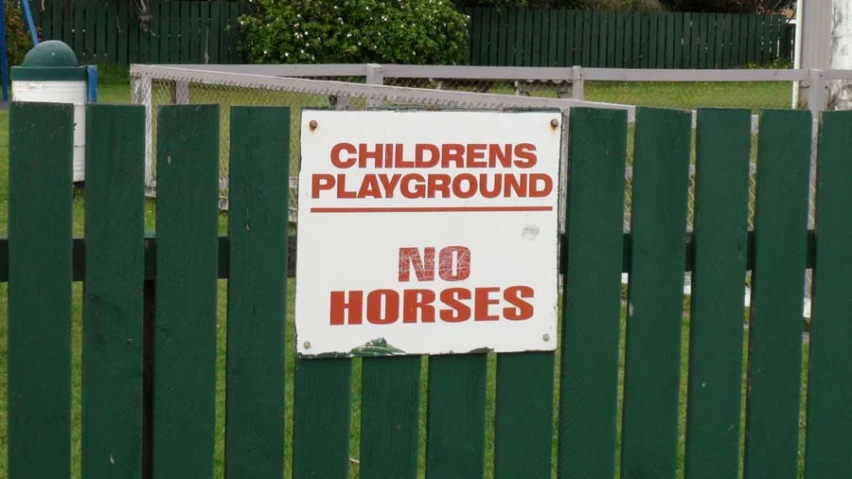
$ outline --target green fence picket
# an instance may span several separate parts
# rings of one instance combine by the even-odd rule
[[[175,9],[179,11],[179,35],[180,57],[189,63],[194,63],[191,46],[193,35],[191,23],[191,2],[180,2],[174,5]]]
[[[755,250],[749,341],[748,396],[746,421],[745,474],[750,479],[785,479],[797,477],[797,461],[802,349],[804,283],[807,248],[808,186],[811,145],[811,113],[806,110],[770,111],[762,113],[760,124],[754,229]]]
[[[289,197],[290,108],[233,107],[231,111],[231,142],[229,166],[229,264],[226,405],[226,473],[228,477],[263,478],[279,476],[284,467],[285,339],[287,279],[288,203],[280,199]]]
[[[622,455],[621,469],[623,478],[652,476],[661,479],[674,478],[676,469],[678,405],[685,260],[685,242],[691,132],[691,114],[683,111],[638,108],[636,118],[631,226],[631,259],[628,290],[628,315],[626,335]]]
[[[96,14],[95,4],[89,3],[85,3],[83,4],[85,15],[85,30],[86,34],[84,38],[84,42],[85,56],[87,64],[96,63],[95,52],[95,42],[97,35]]]
[[[517,37],[516,26],[517,22],[516,17],[516,12],[513,8],[503,16],[503,24],[506,32],[505,39],[505,45],[500,62],[500,66],[512,66],[512,59],[516,56],[517,42]]]
[[[564,275],[560,384],[558,478],[589,477],[613,477],[615,457],[621,286],[625,163],[627,143],[627,116],[625,111],[599,109],[575,108],[571,110],[570,133],[570,176],[572,180],[568,191],[566,239],[563,243]]]
[[[757,21],[758,17],[755,15],[748,16],[748,42],[747,63],[753,63],[758,61],[758,55],[759,53],[756,47],[760,44],[760,39],[758,37],[758,30]]]
[[[162,13],[161,8],[164,2],[156,0],[149,3],[149,8],[151,12],[150,31],[142,33],[149,38],[148,42],[149,46],[149,53],[148,62],[155,64],[164,63],[160,56],[160,34],[163,30],[163,27],[161,23]]]
[[[236,26],[239,18],[242,14],[241,5],[237,2],[229,1],[231,2],[226,2],[230,11],[230,19],[229,24],[234,26],[229,33],[228,46],[229,56],[227,60],[228,63],[239,63],[243,60],[239,51],[239,43],[240,39],[239,34],[239,30]]]
[[[607,66],[607,53],[609,48],[614,47],[613,43],[609,38],[610,32],[609,19],[613,14],[609,12],[603,12],[600,16],[600,26],[599,35],[596,43],[599,45],[597,59],[598,57],[598,65],[603,66]]]
[[[175,3],[169,2],[165,5],[170,12],[169,23],[170,38],[169,36],[169,59],[171,63],[176,63],[183,59],[188,58],[188,53],[184,48],[184,40],[181,36],[182,28],[181,15],[182,7],[186,2],[177,2]]]
[[[89,105],[86,111],[86,192],[85,239],[86,243],[83,318],[82,415],[82,478],[98,478],[116,476],[142,479],[143,314],[144,244],[144,200],[145,110],[143,106]]]
[[[483,44],[482,39],[482,29],[486,24],[481,19],[481,8],[475,8],[470,11],[471,19],[470,28],[469,32],[471,49],[469,51],[470,59],[469,61],[473,64],[481,64],[487,61],[482,58],[481,51]],[[476,20],[474,24],[474,19]]]
[[[158,122],[157,166],[157,269],[154,372],[153,474],[155,478],[188,477],[211,477],[213,470],[215,407],[218,240],[219,137],[219,107],[215,105],[172,105],[160,108]]]
[[[590,44],[590,63],[584,66],[595,68],[605,66],[600,62],[599,53],[601,40],[600,36],[601,24],[600,20],[601,18],[601,12],[597,11],[592,11],[590,14],[591,21],[590,25],[591,29]]]
[[[489,64],[494,65],[499,64],[501,55],[500,50],[500,43],[501,37],[505,40],[505,34],[500,23],[501,15],[497,12],[491,12],[490,25],[490,33],[488,41],[489,43]]]
[[[71,297],[72,275],[72,156],[74,112],[73,105],[12,103],[10,110],[9,152],[9,260],[7,369],[8,373],[8,476],[15,479],[58,477],[70,477],[71,429]]]
[[[847,449],[852,431],[852,417],[849,413],[849,399],[852,395],[852,363],[844,359],[852,348],[852,322],[849,317],[852,306],[852,297],[847,290],[852,278],[852,228],[852,166],[848,159],[848,153],[852,147],[852,135],[847,134],[852,126],[852,116],[847,112],[823,112],[820,140],[817,184],[816,237],[818,252],[814,272],[813,312],[810,340],[808,387],[808,406],[805,471],[807,478],[843,477],[852,469],[852,456]]]
[[[210,4],[210,26],[207,30],[210,36],[209,44],[211,64],[221,58],[220,48],[221,42],[221,38],[225,33],[226,24],[223,24],[222,6],[219,2]]]
[[[118,26],[121,20],[118,14],[118,7],[116,2],[107,2],[105,8],[107,11],[107,16],[105,28],[107,34],[106,39],[105,50],[100,53],[106,62],[120,63],[119,54],[121,50],[120,41],[120,37],[118,34]]]
[[[344,479],[349,477],[349,447],[351,412],[351,359],[296,359],[295,366],[294,429],[293,460],[293,478],[315,478]]]
[[[198,50],[199,48],[198,59],[198,63],[211,63],[210,58],[210,44],[212,40],[211,35],[210,6],[210,2],[202,2],[200,5],[197,34],[199,41]]]
[[[615,32],[615,42],[614,61],[613,66],[616,68],[623,68],[624,66],[625,37],[630,38],[630,24],[625,21],[625,12],[617,12],[615,18],[615,22],[614,26]]]
[[[551,471],[553,432],[554,354],[549,352],[498,354],[497,359],[495,437],[494,455],[495,479],[505,479],[523,477],[528,479],[543,478],[550,479]]]
[[[665,68],[675,68],[675,56],[674,51],[676,47],[675,45],[677,41],[679,47],[679,41],[681,37],[676,37],[675,24],[675,15],[671,13],[666,13],[665,16],[665,29],[664,29],[666,37],[665,46],[665,52],[666,56],[665,63]]]
[[[96,8],[90,9],[90,11],[95,10],[96,16],[96,30],[97,34],[96,43],[96,61],[100,63],[106,61],[108,32],[107,11],[106,6],[101,8]]]
[[[63,23],[61,40],[68,45],[72,47],[74,40],[74,18],[73,11],[75,7],[75,3],[67,3],[61,6],[61,11],[62,23]]]
[[[563,38],[564,40],[564,33],[560,29],[558,13],[553,13],[544,20],[549,23],[548,57],[547,66],[554,67],[560,66],[558,59],[558,55],[560,52],[560,43]]]
[[[738,477],[740,434],[745,278],[748,222],[749,166],[751,139],[751,112],[746,110],[699,109],[696,138],[696,191],[693,245],[694,253],[692,279],[685,470],[687,479],[721,479]]]
[[[360,479],[400,478],[417,478],[418,456],[421,359],[418,355],[404,357],[364,358],[362,362],[360,463]]]
[[[125,2],[117,2],[117,21],[115,25],[110,27],[117,31],[117,44],[115,48],[117,49],[117,63],[121,65],[128,65],[132,57],[128,58],[130,41],[128,20],[130,17],[128,10],[129,5]],[[114,3],[108,1],[108,5]]]
[[[541,25],[543,16],[541,10],[535,10],[527,13],[527,17],[531,19],[530,30],[531,45],[529,59],[530,57],[530,63],[524,66],[535,66],[542,65],[542,60],[546,58],[546,55],[542,55],[542,25]]]
[[[434,356],[429,359],[429,376],[426,465],[426,477],[433,479],[482,477],[484,469],[486,372],[486,354],[481,354]]]
[[[42,17],[47,25],[44,34],[45,39],[62,39],[62,18],[59,4],[52,2],[47,4]]]
[[[643,52],[641,42],[642,37],[645,26],[643,22],[643,15],[636,13],[632,13],[632,43],[630,43],[630,47],[632,54],[631,63],[627,66],[630,68],[639,68],[642,63],[642,58]]]

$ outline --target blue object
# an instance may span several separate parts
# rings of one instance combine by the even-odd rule
[[[32,17],[31,11],[30,9],[29,0],[21,0],[22,5],[28,25],[33,43],[33,47],[34,46],[38,45],[38,38]],[[0,0],[0,3],[4,3],[6,0]],[[4,24],[5,27],[5,21]]]
[[[97,86],[98,80],[97,69],[97,65],[88,65],[87,68],[88,103],[97,103]]]
[[[0,0],[0,26],[2,26],[2,31],[0,31],[0,73],[2,76],[2,101],[8,101],[9,97],[8,91],[9,81],[7,41],[6,34],[5,1],[6,0]]]

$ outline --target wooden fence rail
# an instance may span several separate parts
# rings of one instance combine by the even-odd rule
[[[153,239],[144,233],[144,106],[88,105],[84,239],[72,239],[72,105],[15,103],[11,106],[8,265],[8,478],[70,477],[72,421],[81,421],[82,477],[140,477],[147,466],[155,478],[213,476],[216,415],[226,416],[224,467],[227,478],[280,478],[286,467],[296,477],[346,478],[356,466],[362,478],[414,477],[481,477],[492,459],[495,477],[550,478],[555,467],[561,477],[612,477],[618,465],[624,477],[676,477],[680,436],[684,437],[687,477],[737,478],[743,440],[747,477],[795,478],[799,472],[800,433],[805,435],[805,477],[844,477],[852,467],[850,397],[852,393],[852,301],[847,286],[852,280],[852,217],[851,112],[824,112],[818,146],[817,230],[808,233],[807,213],[812,124],[809,111],[763,111],[758,136],[757,202],[754,232],[748,232],[748,184],[752,118],[749,110],[700,109],[696,134],[697,189],[694,233],[686,241],[687,193],[692,141],[690,113],[639,107],[634,134],[634,175],[630,236],[623,235],[624,185],[628,131],[625,111],[574,108],[570,117],[570,184],[563,251],[562,336],[557,353],[497,354],[495,391],[489,395],[488,354],[432,356],[424,366],[418,356],[362,358],[358,467],[350,460],[353,359],[297,359],[287,353],[288,161],[290,110],[285,107],[233,107],[230,140],[230,212],[227,238],[218,235],[219,106],[167,105],[159,111],[157,227]],[[71,282],[83,280],[82,419],[71,415]],[[217,278],[227,278],[227,365],[217,367]],[[815,269],[814,313],[808,347],[803,346],[802,305],[805,271],[811,261]],[[743,314],[746,271],[754,272],[752,312]],[[683,311],[683,273],[693,273],[693,296],[689,311]],[[217,410],[217,371],[225,367],[227,401]],[[621,271],[631,273],[626,307],[621,305]],[[679,430],[679,396],[686,391],[686,431]],[[425,407],[425,463],[417,459]],[[288,397],[294,400],[291,444],[286,414]],[[492,406],[494,445],[485,441]],[[428,368],[428,389],[421,395],[422,366]],[[807,378],[807,409],[802,405],[802,376]],[[290,374],[295,375],[292,396],[284,389]],[[688,364],[688,383],[680,378],[683,363]],[[688,326],[689,351],[681,347]],[[808,426],[799,432],[803,412]]]

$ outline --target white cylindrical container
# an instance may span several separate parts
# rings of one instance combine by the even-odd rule
[[[82,182],[85,178],[85,115],[88,96],[87,72],[85,67],[78,66],[76,56],[71,48],[63,42],[51,40],[39,44],[28,53],[21,65],[11,68],[12,90],[12,100],[18,102],[70,103],[74,105],[73,182]]]

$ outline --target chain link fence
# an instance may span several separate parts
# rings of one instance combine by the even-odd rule
[[[636,106],[675,108],[693,111],[698,108],[748,108],[754,113],[750,212],[749,219],[751,227],[754,210],[754,176],[757,151],[756,115],[761,109],[790,108],[792,100],[792,82],[804,76],[797,70],[765,70],[739,71],[733,76],[714,71],[692,71],[686,76],[679,72],[651,70],[638,73],[628,70],[565,68],[432,67],[415,66],[345,65],[179,66],[134,66],[132,72],[135,102],[151,106],[152,129],[149,139],[154,143],[157,106],[180,103],[210,103],[220,105],[222,117],[221,148],[221,192],[223,208],[227,208],[227,191],[230,105],[287,106],[291,108],[291,172],[296,177],[299,163],[299,115],[303,108],[361,109],[374,108],[468,108],[497,110],[532,106],[565,110],[576,105],[627,109],[630,118],[624,228],[629,231],[632,182],[632,122]],[[692,227],[694,196],[694,166],[690,176],[688,229]],[[154,188],[155,166],[151,160],[149,181],[150,191]],[[294,191],[290,200],[295,223],[296,195]]]
[[[565,99],[555,99],[429,88],[421,81],[418,88],[384,84],[380,86],[366,84],[369,76],[360,77],[351,75],[331,76],[309,75],[297,78],[268,75],[252,75],[219,71],[169,67],[135,66],[131,73],[133,84],[132,92],[134,103],[147,105],[149,116],[147,141],[146,182],[150,196],[156,193],[156,136],[158,106],[175,104],[219,104],[221,117],[220,144],[220,202],[223,209],[227,209],[228,187],[228,161],[230,150],[230,106],[286,106],[291,108],[290,137],[290,168],[292,177],[297,177],[300,161],[300,115],[303,108],[331,108],[345,110],[361,110],[375,108],[410,108],[425,109],[500,110],[526,108],[553,109],[566,112],[573,106],[586,106],[627,110],[632,114],[633,109],[624,105],[614,105]],[[297,223],[297,203],[296,182],[291,180],[291,222]]]
[[[291,196],[290,205],[291,223],[297,224],[297,182],[300,160],[300,115],[303,108],[329,108],[345,110],[388,108],[504,110],[526,108],[557,109],[566,114],[575,106],[624,109],[629,117],[625,202],[624,231],[630,231],[634,123],[636,106],[684,109],[694,113],[697,108],[744,108],[753,111],[749,213],[749,229],[753,227],[757,149],[758,112],[763,109],[790,109],[793,102],[793,89],[799,81],[815,80],[814,72],[802,70],[703,71],[582,69],[574,68],[433,67],[386,65],[306,65],[218,66],[200,65],[146,66],[136,65],[131,68],[134,102],[148,106],[148,150],[146,176],[148,191],[154,196],[156,189],[156,167],[154,157],[158,106],[174,104],[218,104],[221,112],[220,153],[220,201],[222,209],[227,209],[231,106],[286,106],[291,108],[290,143]],[[695,160],[693,147],[690,172],[688,221],[687,230],[692,231],[695,196]],[[807,97],[815,114],[826,106],[825,88],[811,89]],[[814,226],[815,163],[812,161],[810,228]],[[806,298],[810,297],[811,271],[806,276]],[[689,294],[691,279],[688,273],[685,279],[685,293]],[[809,298],[804,305],[804,316],[810,317]],[[564,191],[560,191],[560,208],[564,208]],[[562,178],[566,178],[566,162],[562,162]],[[568,153],[565,141],[563,157]]]

